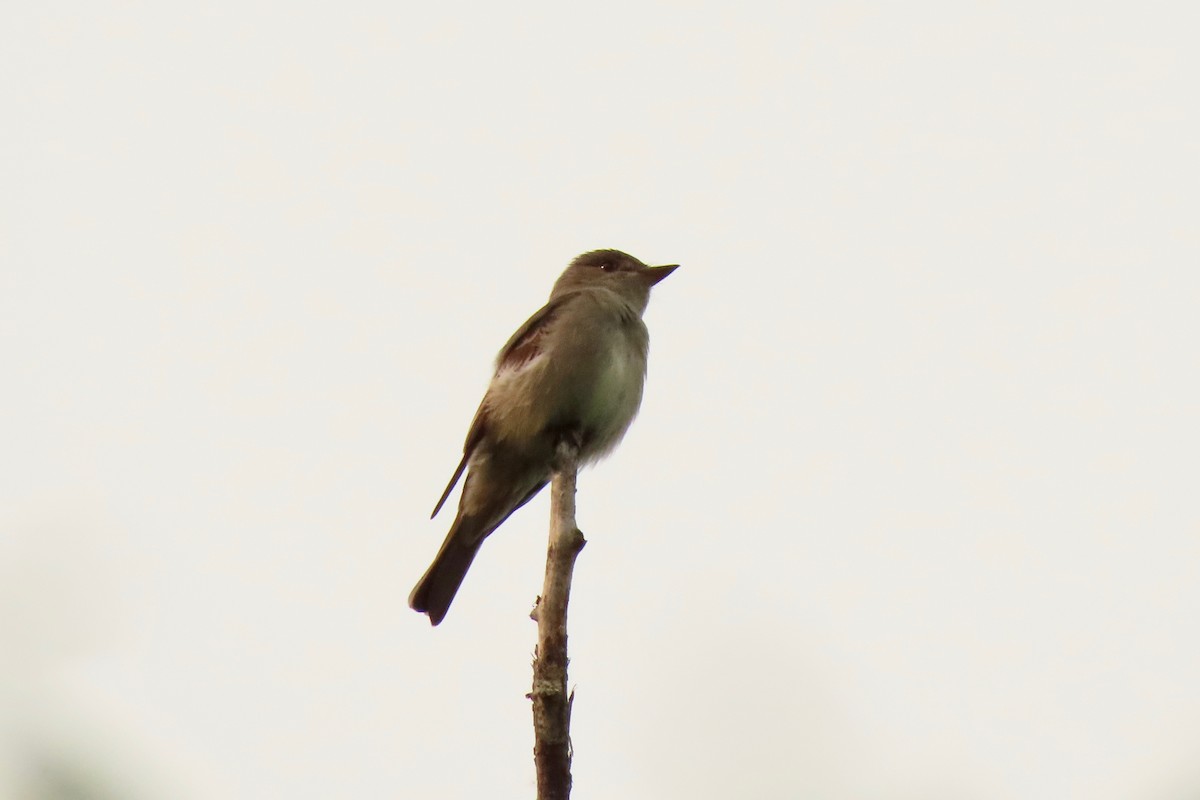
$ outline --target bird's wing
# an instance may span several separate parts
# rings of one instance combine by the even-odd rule
[[[570,293],[555,298],[532,315],[509,339],[497,356],[495,368],[497,375],[502,371],[519,369],[532,362],[542,351],[542,342],[550,327],[551,322],[575,293]],[[487,421],[486,395],[473,419],[466,438],[463,456],[431,515],[435,518],[464,471],[474,450],[484,436]]]
[[[430,518],[433,519],[438,514],[456,483],[457,483],[466,467],[470,455],[470,451],[465,451],[463,457],[432,512]]]
[[[542,353],[541,343],[551,327],[551,323],[565,305],[573,299],[576,293],[568,293],[553,299],[531,316],[510,338],[496,357],[496,372],[507,369],[519,369]]]

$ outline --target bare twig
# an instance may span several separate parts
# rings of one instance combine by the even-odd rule
[[[586,542],[575,522],[575,504],[578,446],[567,441],[558,447],[556,471],[551,490],[551,520],[549,544],[543,592],[531,616],[538,622],[538,643],[533,664],[533,686],[529,696],[532,701],[535,736],[534,754],[537,777],[537,800],[567,800],[571,787],[571,750],[569,728],[572,697],[567,694],[567,610],[574,563]]]

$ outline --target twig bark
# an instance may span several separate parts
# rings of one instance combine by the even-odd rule
[[[575,503],[578,447],[571,443],[563,443],[558,448],[556,470],[551,489],[551,520],[548,552],[543,591],[531,615],[538,622],[538,642],[533,663],[532,703],[535,735],[534,755],[537,778],[537,800],[568,800],[571,788],[571,747],[569,729],[572,696],[567,695],[567,610],[574,563],[586,542],[575,521]]]

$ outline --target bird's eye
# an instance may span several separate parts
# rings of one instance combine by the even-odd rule
[[[601,270],[606,271],[613,271],[616,266],[609,262],[606,262],[599,265]]]

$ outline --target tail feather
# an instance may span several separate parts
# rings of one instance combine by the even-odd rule
[[[411,592],[408,600],[410,607],[416,611],[428,614],[431,624],[437,626],[445,616],[482,542],[482,538],[475,535],[471,518],[460,517],[455,522],[433,562]]]
[[[476,502],[472,504],[462,502],[457,516],[432,564],[409,595],[409,605],[416,611],[428,614],[432,625],[438,625],[445,616],[482,542],[517,509],[524,505],[549,482],[537,472],[531,476],[521,476],[521,481],[502,484],[494,497],[476,495]],[[463,490],[464,498],[474,491],[483,492],[491,485],[486,483],[477,485],[470,474]],[[512,497],[527,484],[525,479],[533,482],[533,486],[513,504]],[[475,508],[475,514],[463,514],[463,504]]]

